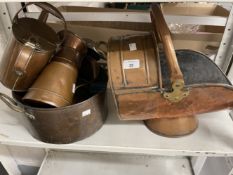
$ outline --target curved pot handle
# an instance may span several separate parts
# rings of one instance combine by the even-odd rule
[[[0,99],[11,109],[17,112],[23,113],[29,118],[34,120],[36,118],[31,114],[27,113],[24,108],[20,107],[16,101],[7,95],[0,92]]]

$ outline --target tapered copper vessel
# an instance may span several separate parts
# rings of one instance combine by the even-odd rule
[[[42,106],[61,107],[71,105],[73,100],[73,96],[76,90],[76,83],[78,76],[78,68],[81,61],[86,52],[86,48],[85,45],[79,37],[71,32],[63,33],[67,36],[59,52],[53,57],[52,61],[42,72],[38,78],[35,82],[29,89],[27,93],[23,98],[24,102],[33,106],[37,106],[38,107]]]

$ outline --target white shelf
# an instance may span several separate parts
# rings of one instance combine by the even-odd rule
[[[117,116],[114,106],[111,99],[109,99],[109,115],[106,122],[100,130],[93,135],[81,141],[70,144],[65,144],[61,145],[55,144],[49,144],[39,141],[32,137],[33,132],[26,118],[22,115],[11,110],[4,104],[0,101],[0,143],[6,145],[10,145],[30,147],[34,147],[56,149],[64,150],[89,151],[107,152],[126,153],[146,154],[155,155],[165,155],[174,156],[178,155],[191,156],[233,156],[233,123],[228,110],[199,115],[199,127],[193,134],[178,138],[168,138],[157,135],[148,130],[141,121],[120,121]]]
[[[154,174],[163,175],[192,175],[192,171],[189,162],[187,158],[163,157],[143,155],[135,155],[105,154],[82,153],[62,152],[57,152],[51,151],[43,163],[38,174],[39,175],[49,175],[53,174],[60,175],[65,175],[69,174],[71,175],[75,174],[84,175],[96,174],[107,175],[143,175],[156,175]]]

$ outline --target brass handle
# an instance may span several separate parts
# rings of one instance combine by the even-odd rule
[[[23,113],[29,118],[35,120],[35,117],[31,114],[29,114],[29,113],[25,111],[25,109],[19,106],[16,101],[7,95],[0,92],[0,99],[11,109],[17,112]]]
[[[155,30],[155,37],[157,34],[158,39],[162,41],[169,68],[170,72],[170,80],[172,84],[172,90],[174,90],[170,93],[168,92],[164,93],[164,97],[171,101],[172,102],[178,102],[188,95],[189,93],[188,91],[184,89],[184,82],[183,75],[180,69],[177,59],[175,51],[170,33],[170,31],[167,25],[161,10],[159,6],[157,5],[152,5],[151,17],[153,26]]]

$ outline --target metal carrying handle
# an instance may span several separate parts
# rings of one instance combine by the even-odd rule
[[[184,98],[189,95],[189,91],[183,88],[185,87],[183,75],[180,69],[177,59],[175,51],[170,33],[170,31],[167,25],[161,10],[159,6],[157,5],[152,5],[151,8],[151,18],[154,29],[154,36],[157,36],[160,41],[162,41],[164,50],[167,60],[170,72],[170,80],[172,84],[172,92],[166,92],[163,94],[165,98],[172,102],[178,102],[182,100]]]
[[[55,7],[48,3],[44,2],[30,2],[28,3],[19,10],[15,15],[13,19],[13,23],[18,22],[16,21],[20,18],[18,18],[18,14],[25,8],[30,5],[34,5],[33,4],[39,7],[43,10],[41,14],[41,15],[43,14],[44,16],[44,12],[50,13],[51,14],[59,19],[63,21],[64,25],[64,28],[67,29],[67,27],[65,19],[59,10]]]
[[[58,18],[59,19],[60,19],[65,23],[66,23],[64,18],[60,11],[55,7],[52,5],[48,3],[44,2],[31,2],[25,5],[29,5],[33,4],[39,7],[48,13],[49,13]]]
[[[0,92],[0,99],[11,109],[17,112],[24,113],[28,118],[29,116],[29,118],[34,120],[36,118],[31,114],[27,113],[24,108],[20,107],[16,101],[7,95],[3,93]]]
[[[33,4],[41,8],[42,10],[41,14],[40,15],[39,20],[43,22],[46,22],[48,16],[48,12],[49,13],[56,17],[62,21],[64,25],[64,31],[66,34],[67,30],[67,26],[66,21],[64,17],[60,11],[55,7],[48,3],[44,2],[30,2],[28,3],[19,10],[15,15],[13,19],[13,23],[16,23],[19,18],[18,19],[18,14],[25,8],[30,5],[34,5]],[[61,40],[61,44],[65,39],[65,33],[62,39]]]

